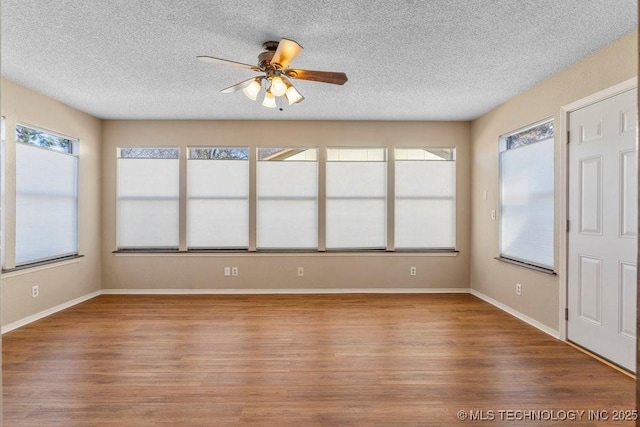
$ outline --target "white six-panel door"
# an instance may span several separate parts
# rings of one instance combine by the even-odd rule
[[[569,118],[570,139],[569,148],[569,191],[568,316],[567,333],[568,339],[635,373],[636,347],[636,271],[638,200],[636,140],[637,118],[637,90],[633,89],[570,113]]]

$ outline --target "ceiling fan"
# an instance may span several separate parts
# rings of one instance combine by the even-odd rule
[[[304,98],[291,83],[289,78],[342,85],[348,80],[346,74],[341,72],[318,71],[288,68],[291,61],[303,51],[303,47],[293,40],[284,38],[279,41],[268,41],[263,44],[263,51],[258,56],[258,62],[257,66],[209,56],[198,56],[197,59],[207,63],[228,65],[255,71],[264,74],[241,82],[222,90],[221,93],[231,93],[241,90],[249,99],[256,100],[264,83],[265,93],[262,105],[269,108],[276,108],[276,97],[285,97],[290,105],[301,102]]]

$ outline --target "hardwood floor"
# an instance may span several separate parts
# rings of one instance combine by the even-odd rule
[[[435,295],[103,296],[3,335],[4,426],[257,426],[360,425],[364,426],[535,425],[631,426],[634,422],[613,422],[614,410],[635,410],[635,384],[634,380],[470,295]],[[462,410],[477,420],[458,421],[458,412]],[[589,410],[609,420],[598,422]]]

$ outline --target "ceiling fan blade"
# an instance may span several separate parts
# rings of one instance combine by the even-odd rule
[[[286,69],[286,75],[291,78],[298,79],[314,81],[319,82],[329,83],[338,85],[342,85],[347,82],[348,79],[345,73],[341,72],[334,72],[320,71],[297,69]]]
[[[289,39],[284,38],[280,40],[280,41],[272,59],[270,64],[281,69],[286,69],[290,62],[304,50],[298,43],[294,41]]]
[[[229,65],[240,68],[253,70],[254,71],[260,71],[259,67],[234,61],[223,59],[207,56],[197,56],[197,59],[203,62],[210,63],[214,64]]]
[[[253,82],[257,78],[251,78],[249,79],[241,82],[234,85],[221,90],[222,93],[233,93],[235,92],[243,89]]]

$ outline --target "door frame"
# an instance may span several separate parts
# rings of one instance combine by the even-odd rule
[[[560,165],[560,217],[559,226],[562,231],[560,232],[558,273],[559,279],[559,338],[567,342],[567,322],[565,314],[568,307],[568,251],[569,247],[567,227],[569,208],[569,150],[568,146],[569,116],[572,112],[638,87],[638,78],[634,77],[625,81],[564,106],[560,110],[560,155],[559,159]]]

